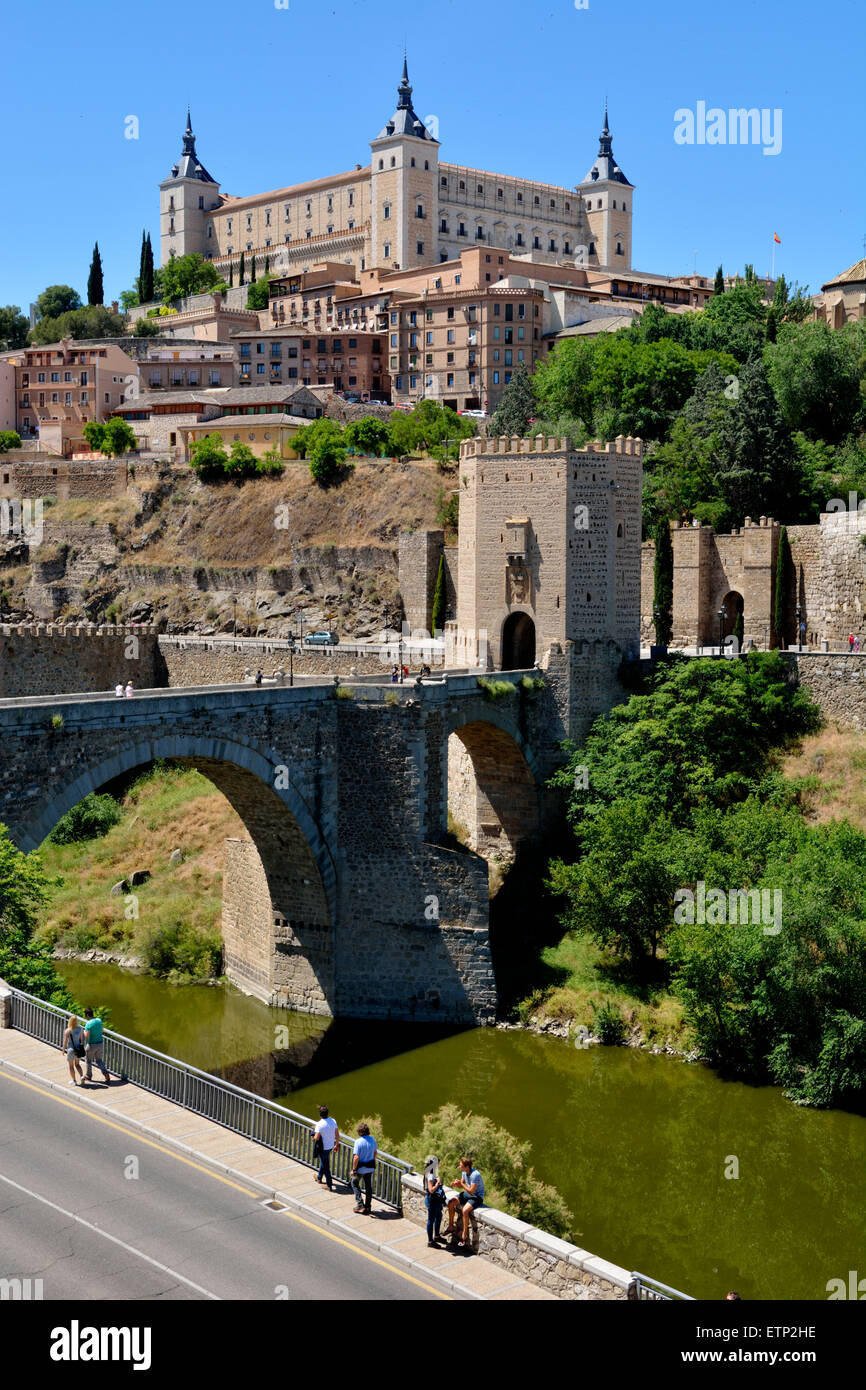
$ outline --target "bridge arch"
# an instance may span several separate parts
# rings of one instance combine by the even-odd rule
[[[246,827],[251,841],[228,841],[222,921],[226,974],[243,990],[267,1001],[317,1013],[332,1013],[334,1006],[334,925],[337,919],[337,877],[334,856],[312,812],[287,773],[275,779],[275,762],[256,747],[228,739],[179,733],[131,742],[106,759],[95,760],[67,782],[61,782],[33,819],[15,837],[21,848],[30,851],[40,844],[63,814],[83,798],[118,777],[163,758],[198,769],[227,797]]]
[[[541,777],[534,753],[509,714],[484,700],[464,719],[452,721],[447,728],[447,771],[446,802],[452,827],[475,852],[486,858],[513,859],[523,843],[537,836],[541,822]],[[514,702],[520,697],[516,694],[508,699]]]

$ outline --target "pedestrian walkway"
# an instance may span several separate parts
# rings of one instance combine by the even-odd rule
[[[0,1029],[0,1068],[60,1092],[69,1103],[83,1110],[90,1108],[107,1120],[111,1117],[141,1131],[155,1142],[162,1142],[209,1167],[261,1188],[262,1196],[284,1204],[292,1212],[365,1249],[375,1249],[391,1263],[406,1267],[442,1289],[443,1295],[461,1299],[499,1301],[558,1300],[546,1290],[522,1280],[516,1280],[512,1273],[484,1257],[455,1255],[444,1249],[428,1249],[426,1231],[391,1209],[377,1208],[370,1219],[352,1212],[353,1200],[349,1188],[332,1193],[314,1183],[313,1170],[128,1082],[113,1081],[109,1088],[100,1081],[83,1089],[70,1087],[65,1056],[58,1050],[14,1029]]]

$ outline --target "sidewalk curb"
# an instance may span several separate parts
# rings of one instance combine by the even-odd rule
[[[393,1243],[381,1242],[344,1223],[341,1219],[327,1216],[302,1201],[274,1187],[201,1153],[190,1145],[162,1133],[145,1122],[119,1112],[100,1109],[97,1113],[104,1117],[123,1121],[125,1125],[139,1130],[146,1136],[195,1160],[203,1167],[212,1169],[252,1188],[257,1188],[263,1199],[277,1200],[315,1224],[329,1229],[351,1243],[373,1250],[433,1285],[437,1285],[459,1299],[473,1301],[489,1301],[475,1292],[393,1249]],[[15,1072],[48,1090],[54,1091],[68,1099],[68,1086],[45,1078],[15,1062],[0,1057],[0,1069]],[[404,1217],[411,1229],[407,1234],[421,1233],[422,1228],[415,1226]],[[152,1094],[129,1083],[138,1094],[146,1096]],[[238,1134],[239,1141],[256,1142]],[[194,1111],[187,1111],[191,1118],[199,1118]],[[236,1132],[225,1127],[226,1135]],[[306,1165],[298,1164],[299,1169],[305,1169]],[[273,1150],[276,1157],[283,1157]],[[290,1163],[298,1160],[286,1159]]]

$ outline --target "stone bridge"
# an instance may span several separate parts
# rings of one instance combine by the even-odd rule
[[[513,854],[522,841],[538,835],[548,811],[544,783],[557,763],[557,740],[566,735],[552,687],[537,687],[538,671],[497,675],[515,689],[495,695],[470,674],[401,686],[212,687],[146,691],[127,701],[101,695],[66,695],[0,702],[4,758],[0,770],[0,818],[23,851],[38,847],[60,817],[88,793],[159,758],[196,767],[224,793],[246,825],[249,841],[230,841],[224,881],[223,925],[225,972],[240,988],[260,999],[313,1013],[486,1023],[495,1015],[496,993],[488,939],[488,857]],[[448,833],[449,781],[452,817],[462,825],[472,849],[460,849]]]

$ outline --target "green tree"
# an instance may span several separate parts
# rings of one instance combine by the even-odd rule
[[[225,476],[228,455],[224,447],[221,436],[216,433],[210,433],[195,443],[190,450],[190,467],[204,479],[208,480]]]
[[[629,959],[638,969],[645,969],[656,957],[658,949],[673,925],[672,904],[677,885],[672,822],[645,798],[619,799],[583,827],[581,838],[583,857],[574,865],[553,861],[549,885],[554,893],[566,895],[569,904],[561,920],[568,930],[592,936],[598,943]]]
[[[720,264],[716,272],[714,284],[714,296],[718,296],[725,293],[725,285],[722,265]]]
[[[29,321],[20,311],[19,306],[7,305],[0,308],[0,352],[24,346],[27,342],[29,330]]]
[[[55,319],[62,315],[82,307],[80,296],[73,288],[67,285],[53,285],[46,288],[37,298],[35,302],[37,319]]]
[[[256,268],[256,257],[254,253],[251,256],[251,261],[250,284],[255,285],[257,277]]]
[[[125,420],[119,417],[115,417],[106,422],[104,440],[101,451],[111,457],[119,457],[128,452],[137,450],[138,442],[133,430]]]
[[[502,394],[499,406],[491,420],[491,433],[496,436],[524,436],[528,429],[530,419],[535,416],[536,407],[529,373],[524,362],[520,363]]]
[[[669,521],[663,517],[656,525],[654,535],[655,546],[654,561],[654,608],[659,613],[655,621],[655,631],[656,643],[666,647],[671,641],[673,626],[673,551]]]
[[[344,441],[347,447],[362,454],[377,457],[381,455],[387,444],[389,436],[388,427],[385,422],[374,416],[366,416],[347,425],[344,432]]]
[[[11,449],[18,449],[21,445],[20,435],[16,431],[8,430],[2,430],[0,433],[0,454],[7,452]]]
[[[155,284],[154,259],[150,234],[149,231],[146,236],[141,291],[141,303],[149,303],[154,300]]]
[[[154,337],[159,336],[162,330],[158,319],[139,318],[134,325],[133,332],[133,337]]]
[[[121,809],[115,798],[107,794],[90,793],[61,817],[48,837],[52,843],[65,845],[102,837],[121,820]]]
[[[266,277],[256,282],[253,278],[248,290],[247,303],[247,308],[259,311],[267,309],[269,297],[269,282]]]
[[[256,472],[257,459],[252,449],[244,441],[234,440],[231,444],[227,461],[224,468],[226,476],[233,477],[239,477],[248,476]]]
[[[229,277],[228,284],[229,288],[232,288],[234,284],[234,278],[233,280],[234,272],[233,261],[230,261],[229,268]]]
[[[137,288],[120,291],[119,304],[124,312],[128,313],[130,309],[137,307],[140,303],[140,294]]]
[[[396,410],[391,414],[388,423],[388,452],[393,456],[398,457],[410,454],[415,446],[416,433],[412,420],[407,412]]]
[[[88,305],[94,306],[103,304],[104,295],[102,263],[97,241],[94,247],[87,285]]]
[[[269,254],[266,254],[265,258],[264,269],[264,275],[266,279],[269,277]]]
[[[167,263],[155,275],[155,288],[159,297],[167,304],[175,300],[196,294],[219,289],[222,283],[216,267],[197,253],[188,253],[179,257],[172,255]]]
[[[314,440],[307,452],[311,477],[319,486],[326,487],[338,482],[348,469],[354,466],[346,463],[346,449],[342,441],[332,436],[322,434]]]
[[[433,598],[431,620],[434,635],[444,629],[446,606],[446,579],[444,553],[440,558]]]
[[[245,282],[245,254],[242,250],[240,257],[239,270],[239,286],[243,286]]]
[[[862,357],[866,351],[866,333],[863,323],[851,324],[835,331],[822,322],[783,325],[774,344],[767,347],[765,358],[767,373],[784,420],[791,429],[803,431],[808,437],[837,444],[850,433],[864,416]]]
[[[34,854],[25,855],[12,843],[5,825],[0,825],[0,977],[13,987],[24,990],[43,1000],[67,1007],[72,1003],[69,994],[54,968],[50,945],[33,942],[32,937],[42,911],[48,901],[50,887],[38,856]]]
[[[102,452],[105,439],[105,425],[97,421],[89,421],[84,426],[82,432],[92,452]]]
[[[123,336],[126,330],[126,319],[124,315],[116,314],[103,306],[88,306],[61,314],[58,318],[41,318],[30,334],[32,344],[38,345],[56,342],[66,337],[77,339],[85,338],[89,339],[106,338]]]

